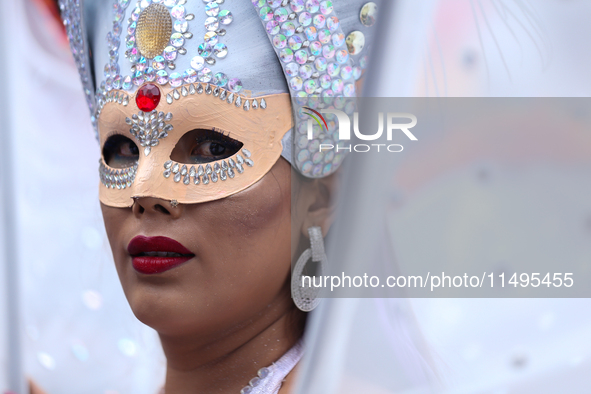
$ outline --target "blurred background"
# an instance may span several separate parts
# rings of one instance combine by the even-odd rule
[[[155,332],[137,321],[130,309],[119,284],[104,229],[98,199],[97,165],[100,151],[92,129],[79,78],[59,16],[55,2],[48,0],[2,1],[2,21],[5,50],[2,85],[5,97],[2,115],[10,117],[9,129],[2,129],[3,137],[9,132],[12,139],[12,184],[1,183],[3,197],[11,193],[15,203],[10,207],[16,219],[16,227],[9,228],[2,226],[1,233],[15,233],[17,258],[13,261],[2,260],[2,266],[18,265],[20,280],[20,306],[24,372],[50,393],[155,393],[164,380],[164,358]],[[12,361],[4,359],[0,371],[4,372]],[[6,381],[0,380],[0,391],[6,388]]]
[[[155,332],[137,321],[129,308],[117,279],[99,208],[97,166],[99,153],[77,74],[54,2],[47,0],[0,0],[3,49],[4,53],[0,67],[2,138],[11,160],[2,160],[0,235],[0,282],[5,290],[6,272],[18,271],[19,318],[24,372],[51,393],[154,394],[163,381],[165,362]],[[589,97],[591,92],[591,23],[591,3],[587,0],[430,0],[414,6],[422,18],[412,35],[419,45],[404,95],[436,97],[476,96]],[[553,216],[541,224],[552,227],[552,242],[570,258],[590,259],[591,246],[591,205],[589,201],[591,160],[589,138],[556,130],[561,149],[530,149],[526,139],[514,158],[495,154],[494,146],[475,139],[474,146],[463,144],[463,150],[422,163],[421,176],[398,174],[397,209],[391,220],[400,261],[413,252],[404,248],[404,230],[413,226],[435,253],[452,253],[474,236],[474,221],[458,227],[452,215],[440,215],[441,232],[420,227],[440,212],[457,212],[465,216],[494,218],[509,205],[522,215],[489,222],[479,235],[518,224],[525,230],[539,226],[531,217]],[[591,299],[411,299],[408,304],[443,381],[443,393],[586,393],[590,383],[584,379],[591,367]],[[7,387],[7,372],[15,361],[9,358],[8,327],[15,322],[9,320],[6,297],[3,292],[0,319],[0,390]],[[532,250],[497,248],[494,258],[502,263]],[[543,166],[530,167],[516,176],[507,162],[538,163],[540,156],[548,158]],[[489,257],[491,250],[470,248],[471,258]],[[456,249],[446,249],[441,237],[445,230]],[[491,203],[474,207],[469,205],[484,194]],[[543,199],[543,203],[532,207],[528,202]]]

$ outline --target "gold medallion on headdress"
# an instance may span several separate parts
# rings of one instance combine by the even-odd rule
[[[140,15],[138,20],[135,34],[136,44],[142,56],[151,59],[162,53],[168,44],[172,33],[172,19],[168,10],[164,5],[158,4],[150,4]]]

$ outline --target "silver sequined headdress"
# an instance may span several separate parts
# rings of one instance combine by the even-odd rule
[[[351,97],[356,95],[356,81],[360,79],[367,64],[370,44],[378,5],[362,0],[225,0],[60,0],[60,7],[73,54],[79,70],[95,130],[103,105],[114,100],[126,105],[143,84],[152,83],[162,87],[175,88],[165,98],[169,103],[189,93],[210,89],[231,105],[241,106],[245,111],[263,110],[267,103],[257,98],[266,94],[285,92],[300,101],[309,98]],[[317,153],[318,140],[310,141],[306,138],[307,118],[296,111],[295,128],[283,138],[283,156],[305,176],[320,177],[332,173],[342,161],[342,153]],[[335,122],[329,122],[323,139],[335,141]],[[113,91],[126,91],[114,97]]]

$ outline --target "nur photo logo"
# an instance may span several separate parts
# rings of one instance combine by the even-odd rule
[[[353,133],[356,138],[362,141],[373,141],[378,142],[381,140],[389,143],[377,143],[367,144],[365,143],[350,145],[320,143],[319,148],[319,152],[333,150],[337,152],[343,151],[368,152],[375,149],[379,153],[383,147],[387,152],[401,152],[404,147],[400,144],[391,144],[393,137],[396,133],[401,132],[411,141],[418,141],[416,137],[410,130],[417,125],[417,117],[409,113],[402,113],[390,112],[386,113],[380,112],[377,114],[378,118],[378,128],[376,132],[368,134],[365,130],[361,132],[359,126],[359,112],[353,112],[353,122],[351,122],[350,115],[340,110],[334,109],[322,109],[318,111],[308,107],[303,107],[302,112],[310,117],[307,123],[307,136],[308,140],[314,140],[314,123],[327,133],[329,129],[328,124],[323,114],[331,114],[336,116],[338,124],[338,141],[350,141],[352,137],[351,128],[351,124],[353,124]],[[384,139],[384,129],[387,131]]]

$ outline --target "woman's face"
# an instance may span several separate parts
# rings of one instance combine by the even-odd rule
[[[220,330],[230,330],[242,326],[261,314],[271,305],[289,305],[288,281],[290,273],[291,249],[291,231],[290,216],[291,196],[290,165],[281,157],[263,178],[245,190],[222,199],[198,204],[179,204],[174,208],[169,201],[153,198],[137,198],[132,208],[115,208],[101,204],[107,233],[122,286],[131,307],[138,319],[165,335],[180,335],[198,332],[204,335],[224,335]],[[136,236],[153,237],[167,237],[183,245],[190,253],[188,261],[166,271],[152,274],[143,273],[134,268],[134,257],[128,252],[128,245]]]

